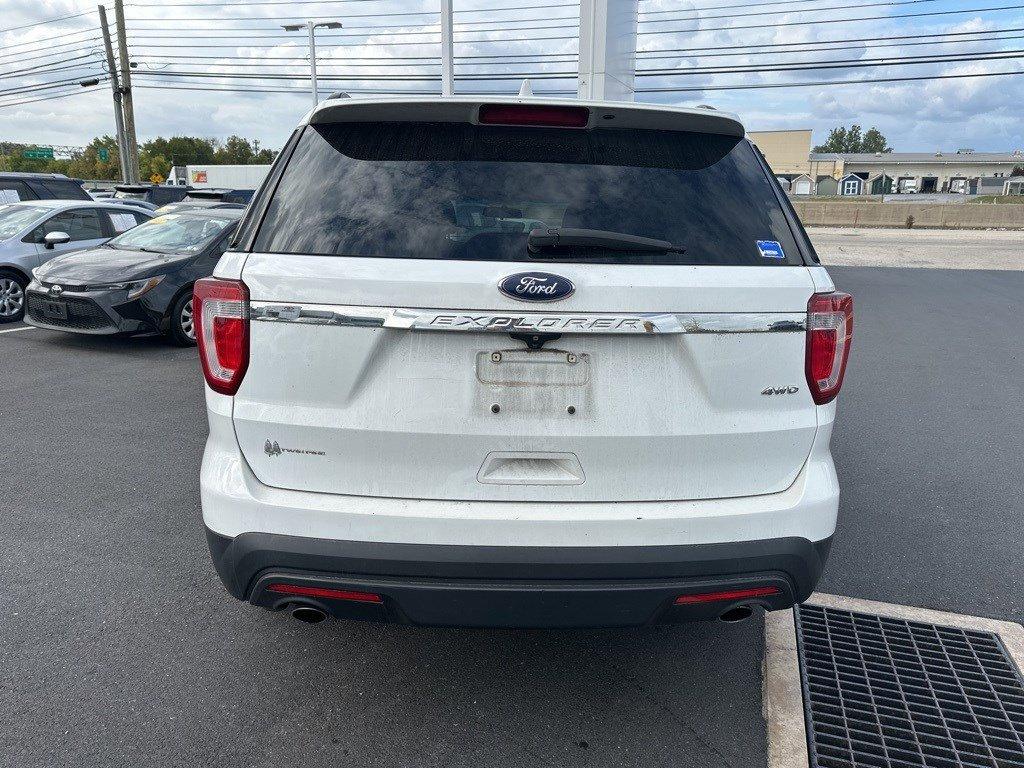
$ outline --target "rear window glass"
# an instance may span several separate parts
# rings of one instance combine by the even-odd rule
[[[254,243],[254,250],[273,253],[493,261],[745,265],[802,264],[784,212],[749,143],[725,136],[669,131],[601,129],[592,131],[421,123],[344,123],[306,127],[285,170]],[[570,243],[539,255],[529,250],[528,233],[553,228],[589,229],[667,241],[683,251],[652,252]]]

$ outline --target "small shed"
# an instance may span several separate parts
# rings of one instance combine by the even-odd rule
[[[839,188],[840,194],[845,196],[854,195],[862,195],[864,192],[864,181],[860,176],[851,173],[843,177],[839,182]]]
[[[894,182],[893,177],[886,174],[879,174],[869,181],[870,194],[874,195],[891,194],[893,190]]]
[[[972,184],[972,192],[979,195],[1002,195],[1007,178],[1000,176],[983,177],[978,178],[976,184]]]
[[[817,194],[821,196],[837,196],[839,187],[838,182],[834,177],[827,175],[819,177],[816,184]]]
[[[809,195],[813,193],[815,184],[809,175],[800,175],[791,180],[791,190],[794,195]]]
[[[1005,182],[1003,193],[1004,195],[1015,196],[1019,196],[1024,195],[1024,177],[1018,177],[1012,177]]]

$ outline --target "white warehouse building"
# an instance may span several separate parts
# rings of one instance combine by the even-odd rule
[[[817,180],[829,177],[840,181],[838,194],[879,194],[893,192],[984,194],[1005,194],[1005,187],[1015,168],[1024,168],[1024,151],[1019,150],[1007,153],[989,153],[963,149],[955,152],[838,154],[828,153],[810,153],[811,177]],[[857,178],[863,182],[858,190]]]

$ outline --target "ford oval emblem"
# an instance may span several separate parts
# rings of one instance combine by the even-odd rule
[[[517,300],[535,302],[550,302],[564,299],[573,294],[576,286],[568,279],[559,275],[541,272],[524,272],[507,276],[499,282],[498,287],[503,294]]]

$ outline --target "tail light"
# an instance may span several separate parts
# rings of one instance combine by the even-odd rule
[[[359,602],[379,603],[383,602],[381,595],[373,593],[349,590],[344,590],[278,583],[268,586],[267,591],[283,594],[303,596]]]
[[[807,380],[814,402],[820,405],[830,402],[837,396],[843,381],[853,334],[853,298],[849,294],[834,292],[813,295],[808,304],[808,320],[805,363]]]
[[[193,315],[197,322],[196,335],[205,379],[210,388],[221,394],[233,395],[237,392],[247,368],[249,357],[249,296],[247,287],[241,281],[206,278],[195,282],[193,297]]]
[[[587,107],[568,106],[483,104],[479,110],[478,119],[481,124],[489,124],[531,126],[573,127],[578,128],[586,127],[589,120],[590,111]]]
[[[754,598],[772,596],[780,594],[780,590],[773,586],[729,590],[704,593],[681,595],[675,599],[674,604],[679,605],[686,605]]]

